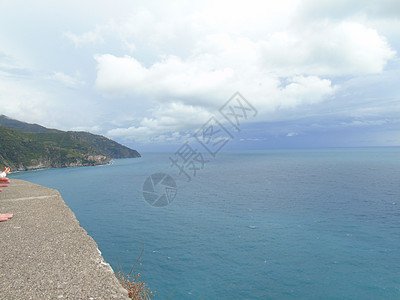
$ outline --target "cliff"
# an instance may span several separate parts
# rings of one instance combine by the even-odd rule
[[[141,157],[138,152],[109,139],[103,136],[92,134],[88,132],[63,131],[54,129],[49,129],[36,124],[30,124],[11,119],[4,116],[0,116],[0,165],[5,165],[10,166],[12,170],[29,170],[43,168],[64,167],[85,166],[89,166],[105,164],[114,158],[122,158]]]

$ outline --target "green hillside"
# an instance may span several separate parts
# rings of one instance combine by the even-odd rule
[[[86,132],[67,132],[56,130],[51,130],[36,124],[28,124],[14,120],[10,126],[17,126],[13,128],[4,126],[0,123],[0,167],[7,165],[13,170],[24,170],[41,168],[60,167],[81,166],[96,165],[108,163],[110,159],[118,158],[141,157],[138,152],[115,142],[103,136],[93,134]],[[20,127],[29,130],[33,128],[35,132],[24,131]]]
[[[24,122],[19,121],[8,117],[4,115],[0,115],[0,126],[3,126],[11,128],[16,128],[20,129],[24,131],[33,132],[60,132],[59,130],[53,129],[49,129],[40,125],[36,124],[32,124]]]

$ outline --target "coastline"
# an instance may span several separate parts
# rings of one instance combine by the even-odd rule
[[[9,175],[15,174],[28,171],[38,171],[52,169],[74,168],[85,167],[98,167],[111,165],[115,164],[115,160],[130,159],[134,158],[137,159],[142,157],[141,155],[137,157],[117,158],[110,158],[109,160],[102,163],[94,164],[76,164],[72,165],[54,166],[42,166],[23,168],[18,168],[10,171]]]
[[[95,167],[99,166],[99,167],[103,166],[112,165],[113,163],[112,161],[116,159],[111,159],[109,162],[100,164],[92,165],[85,165],[67,166],[57,166],[55,167],[51,166],[47,167],[43,167],[24,169],[18,169],[13,171],[11,170],[8,176],[15,174],[16,174],[29,171],[39,171],[53,169],[61,169],[85,167]]]
[[[6,299],[128,299],[128,292],[121,286],[109,264],[103,259],[96,243],[80,225],[74,214],[66,204],[58,191],[21,180],[11,179],[11,184],[0,195],[0,208],[2,212],[10,212],[14,213],[14,218],[0,224],[0,242],[2,250],[0,254],[0,294]]]
[[[84,162],[82,161],[78,161],[67,163],[53,163],[49,161],[48,161],[44,163],[39,163],[35,165],[21,165],[15,166],[12,164],[4,164],[8,166],[8,165],[12,166],[11,169],[15,171],[13,172],[29,171],[46,169],[55,168],[63,168],[78,167],[95,166],[106,165],[110,164],[111,158],[108,158],[104,156],[100,159],[96,160],[89,160]]]

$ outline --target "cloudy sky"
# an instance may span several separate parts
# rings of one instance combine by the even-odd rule
[[[206,1],[91,1],[38,1],[1,0],[0,5],[0,113],[16,119],[64,130],[84,130],[107,136],[134,148],[144,151],[172,149],[186,140],[213,115],[218,116],[218,109],[238,90],[258,112],[257,116],[246,121],[230,146],[235,149],[254,149],[298,147],[400,146],[400,2],[396,0],[354,0]]]

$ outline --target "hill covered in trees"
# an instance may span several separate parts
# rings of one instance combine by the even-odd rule
[[[122,158],[141,157],[138,152],[109,139],[103,136],[92,134],[88,132],[64,131],[54,129],[50,129],[36,124],[30,124],[11,119],[3,115],[0,115],[0,166],[10,166],[12,170],[26,170],[42,168],[82,166],[99,165],[108,163],[112,158]]]

